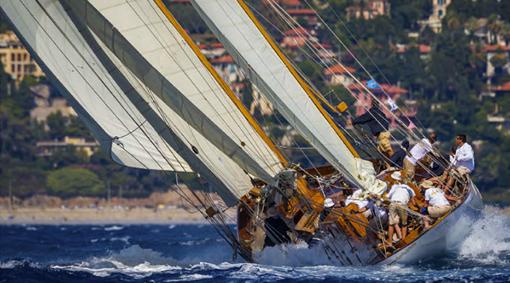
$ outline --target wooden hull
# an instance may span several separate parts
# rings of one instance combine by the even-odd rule
[[[470,181],[468,189],[468,194],[463,203],[461,204],[442,220],[433,226],[432,228],[418,236],[415,240],[386,258],[379,252],[360,238],[360,240],[353,240],[352,236],[348,236],[334,225],[324,225],[314,236],[315,242],[323,247],[325,254],[334,264],[341,265],[356,265],[360,266],[364,265],[385,264],[411,264],[430,260],[442,255],[456,251],[470,232],[472,226],[480,215],[483,207],[482,199],[480,193],[474,184]],[[245,218],[250,216],[238,214],[238,217]],[[245,257],[246,258],[253,260],[251,256]]]

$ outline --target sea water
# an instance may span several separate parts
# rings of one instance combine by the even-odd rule
[[[469,282],[510,282],[510,217],[502,214],[497,208],[486,207],[480,220],[474,224],[472,233],[465,239],[458,254],[441,257],[431,262],[405,266],[401,265],[356,267],[342,267],[330,265],[321,253],[302,246],[292,246],[268,249],[259,256],[260,264],[246,263],[239,259],[233,261],[231,249],[210,225],[194,224],[144,225],[25,225],[0,226],[0,282],[207,282],[211,281],[226,282],[371,282],[380,281],[393,282],[397,281],[412,282],[460,281]]]

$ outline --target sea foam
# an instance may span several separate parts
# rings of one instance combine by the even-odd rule
[[[509,264],[510,248],[510,216],[503,213],[502,209],[490,206],[486,206],[482,212],[482,217],[472,225],[472,231],[462,244],[459,253],[460,259],[473,260],[481,263],[492,264]]]

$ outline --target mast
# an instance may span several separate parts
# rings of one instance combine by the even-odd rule
[[[300,76],[257,20],[243,1],[231,0],[193,0],[192,3],[202,18],[245,72],[250,79],[296,130],[332,165],[353,183],[363,188],[360,165],[363,162],[338,127],[332,120],[312,92],[310,87]]]
[[[238,0],[240,5],[246,14],[257,28],[259,32],[263,35],[265,39],[270,45],[274,51],[285,65],[296,80],[326,120],[334,130],[338,136],[347,147],[351,153],[355,157],[359,157],[359,155],[326,111],[322,106],[316,96],[313,92],[311,88],[303,79],[289,61],[271,37],[257,19],[243,0]]]

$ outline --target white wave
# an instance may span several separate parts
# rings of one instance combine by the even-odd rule
[[[305,242],[300,244],[284,245],[280,245],[266,248],[261,252],[255,255],[256,261],[262,264],[270,265],[301,266],[324,265],[330,265],[332,263],[324,253],[324,248],[319,245],[309,248]]]
[[[113,273],[122,273],[137,278],[143,278],[151,275],[154,273],[159,273],[173,271],[178,271],[182,269],[175,260],[162,256],[161,253],[149,249],[145,249],[135,245],[104,257],[95,257],[88,260],[76,264],[66,265],[51,265],[50,268],[71,271],[78,271],[87,272],[99,277],[106,277]]]
[[[195,264],[190,266],[189,269],[194,271],[199,270],[225,270],[242,267],[245,264],[241,263],[234,263],[224,262],[219,264],[215,264],[207,262],[201,262],[197,264]]]
[[[177,226],[174,224],[172,224],[168,226],[168,229],[171,230],[175,228]]]
[[[166,282],[179,282],[194,281],[207,279],[211,279],[214,277],[210,275],[198,274],[190,274],[188,275],[183,275],[181,276],[177,279],[170,279],[163,281]]]
[[[201,245],[209,241],[211,239],[206,237],[207,238],[205,238],[198,240],[191,240],[187,241],[179,242],[180,245],[189,246]]]
[[[30,262],[26,260],[7,260],[9,261],[1,262],[0,263],[0,269],[11,269],[24,265],[28,263],[29,266],[34,268],[38,268],[41,266],[37,263]]]
[[[489,206],[486,206],[482,212],[482,216],[478,221],[474,223],[472,231],[462,244],[460,251],[460,255],[462,259],[467,259],[489,264],[494,263],[508,263],[508,261],[503,258],[510,256],[510,216],[503,213],[501,209]]]
[[[124,229],[124,227],[122,226],[113,225],[115,226],[106,227],[105,226],[104,231],[118,231]]]
[[[125,236],[123,237],[111,237],[109,240],[110,242],[119,241],[123,242],[127,244],[129,244],[129,241],[131,237],[129,236]]]
[[[26,227],[26,230],[29,231],[37,231],[38,229],[37,228],[32,226],[30,226]]]

